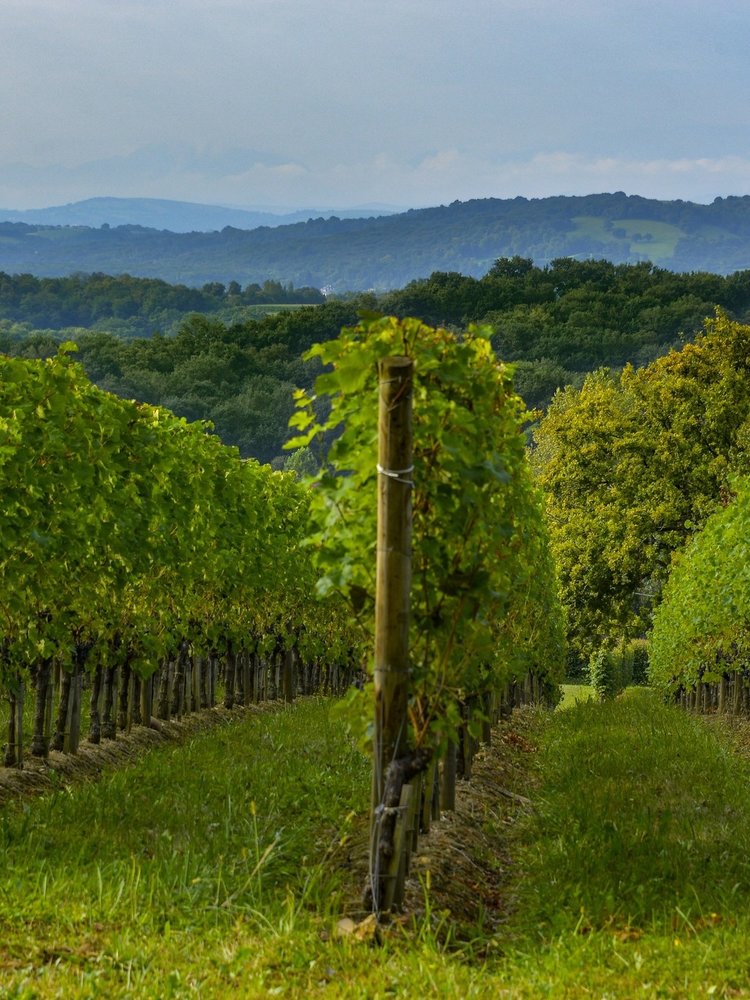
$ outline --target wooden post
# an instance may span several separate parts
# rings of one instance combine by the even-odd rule
[[[735,670],[733,673],[733,686],[732,709],[733,714],[739,715],[741,710],[743,678],[739,670]]]
[[[134,717],[134,711],[136,692],[136,676],[135,671],[131,668],[129,672],[127,684],[125,686],[125,726],[126,732],[130,733],[135,720]]]
[[[59,693],[59,701],[55,726],[55,731],[51,745],[54,750],[61,751],[65,749],[66,734],[68,727],[68,707],[70,698],[71,682],[71,675],[69,671],[60,669],[58,689]]]
[[[48,708],[51,704],[52,686],[52,665],[50,660],[43,660],[38,664],[36,674],[36,695],[34,711],[34,723],[33,736],[30,751],[33,755],[45,758],[48,756],[50,727],[47,723]]]
[[[383,910],[387,912],[399,907],[403,901],[404,885],[406,876],[408,827],[413,795],[413,786],[407,783],[402,786],[400,800],[393,838],[393,851],[388,870],[384,879],[384,901]]]
[[[166,656],[162,665],[162,675],[160,681],[157,712],[159,718],[169,722],[170,717],[171,699],[171,687],[172,661],[170,656]]]
[[[19,675],[13,679],[9,693],[10,709],[8,747],[5,759],[5,766],[23,769],[24,751],[23,717],[24,707],[24,684]]]
[[[726,711],[727,691],[727,677],[725,673],[719,681],[718,690],[718,704],[717,709],[718,713],[722,714]]]
[[[24,756],[24,717],[25,688],[23,680],[19,677],[17,684],[15,703],[16,719],[16,767],[23,770]]]
[[[151,725],[153,693],[153,683],[154,675],[152,674],[147,678],[141,678],[140,697],[140,708],[141,724],[147,727]]]
[[[225,663],[225,684],[223,705],[227,709],[233,709],[235,701],[235,674],[237,662],[237,656],[232,643],[229,642],[226,654]]]
[[[407,842],[408,854],[407,875],[410,867],[411,854],[417,851],[418,844],[421,800],[423,784],[423,776],[421,773],[416,775],[412,782],[413,788],[413,794],[408,827],[410,838]]]
[[[104,738],[114,739],[116,736],[116,729],[115,722],[112,717],[113,709],[116,699],[117,677],[117,667],[111,666],[106,669],[104,679],[103,705],[101,729],[101,736]]]
[[[523,687],[522,704],[526,706],[533,704],[533,694],[532,677],[530,672],[527,672],[524,677],[523,682]]]
[[[510,685],[506,684],[502,690],[500,698],[500,718],[505,721],[511,717],[513,708],[512,702]]]
[[[80,739],[82,680],[82,674],[80,668],[77,664],[70,676],[69,696],[67,705],[66,724],[63,747],[64,752],[71,754],[76,754],[78,750]]]
[[[194,658],[191,651],[189,652],[185,662],[185,670],[184,693],[183,698],[185,714],[189,714],[196,710],[193,699],[193,678]]]
[[[482,733],[481,742],[487,746],[491,746],[492,736],[492,728],[494,711],[493,700],[493,695],[488,692],[482,695],[482,704],[484,717],[482,721]]]
[[[243,694],[243,705],[248,706],[252,700],[252,686],[253,674],[251,660],[251,654],[246,650],[243,655],[242,664],[242,674],[243,682],[242,686]]]
[[[382,800],[387,766],[405,753],[407,732],[409,604],[411,577],[412,420],[411,416],[413,361],[404,357],[390,357],[379,363],[379,444],[374,686],[375,704],[373,788],[373,806],[377,807]]]
[[[420,832],[429,833],[431,824],[436,774],[438,765],[436,758],[433,758],[426,772],[422,796],[420,820]]]
[[[55,699],[55,695],[59,687],[59,674],[60,668],[59,663],[53,662],[47,692],[45,704],[43,737],[44,739],[44,757],[48,758],[52,735],[52,731]]]
[[[101,734],[101,698],[103,683],[103,678],[104,670],[100,664],[94,670],[91,676],[90,713],[89,743],[100,744]]]
[[[458,748],[456,743],[451,742],[448,746],[443,763],[442,786],[442,808],[447,811],[455,811],[455,797],[457,766],[457,752]]]
[[[376,911],[388,911],[402,902],[405,836],[403,812],[396,824],[388,872],[380,870],[381,842],[386,782],[389,766],[406,754],[408,725],[409,630],[411,570],[412,496],[412,396],[413,360],[396,355],[379,361],[379,422],[375,633],[373,765],[371,827],[371,862],[373,902]]]
[[[186,665],[189,655],[189,645],[185,639],[180,644],[174,664],[173,683],[171,695],[171,715],[181,721],[184,712],[185,706],[185,695]]]
[[[265,699],[266,685],[266,681],[268,669],[267,661],[265,657],[259,657],[257,669],[257,683],[256,688],[257,694],[256,703],[262,703]]]
[[[433,781],[431,799],[431,818],[438,821],[441,817],[441,789],[440,772],[439,767],[435,767]]]

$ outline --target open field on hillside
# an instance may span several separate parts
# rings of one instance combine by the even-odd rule
[[[575,233],[586,239],[610,243],[623,241],[625,252],[632,255],[639,254],[657,264],[664,260],[671,258],[680,239],[686,238],[688,234],[675,225],[652,219],[615,219],[610,221],[599,216],[577,216],[572,220],[576,225]]]

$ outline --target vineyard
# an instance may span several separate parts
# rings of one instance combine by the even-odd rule
[[[0,531],[0,685],[4,691],[5,767],[16,771],[123,735],[215,709],[274,703],[263,738],[319,711],[318,695],[337,696],[337,736],[317,751],[331,761],[317,776],[303,747],[268,765],[267,779],[285,788],[285,805],[268,804],[279,832],[294,822],[294,787],[322,789],[345,754],[354,811],[344,820],[348,779],[341,773],[327,825],[350,824],[370,811],[359,910],[385,928],[397,922],[433,825],[454,814],[479,752],[495,742],[526,782],[547,781],[542,815],[555,802],[550,765],[536,778],[525,755],[558,738],[560,761],[597,737],[600,715],[625,686],[648,679],[652,690],[623,709],[623,746],[635,733],[661,734],[658,754],[673,755],[672,730],[696,742],[695,755],[721,752],[701,741],[702,724],[665,703],[723,717],[750,713],[747,431],[750,418],[750,330],[718,314],[698,341],[637,371],[599,372],[556,396],[546,416],[533,424],[514,388],[511,370],[495,358],[489,329],[471,326],[458,335],[415,319],[369,316],[305,355],[323,368],[312,390],[296,392],[290,448],[309,451],[319,471],[305,478],[273,471],[221,444],[207,424],[187,422],[164,409],[117,398],[92,385],[66,349],[50,360],[0,358],[0,467],[6,512]],[[664,905],[698,920],[672,867],[667,897],[648,902],[624,875],[597,900],[569,884],[592,931],[641,927]],[[256,800],[238,788],[211,814],[214,828],[235,816],[232,794],[243,802],[240,827],[255,838],[254,856],[232,841],[250,875],[233,889],[215,882],[215,900],[231,914],[261,912],[260,874],[277,847],[258,838]],[[504,886],[533,924],[557,926],[565,902],[551,898],[572,874],[560,854],[547,896],[531,899],[536,861],[527,853],[531,888]],[[553,854],[561,845],[525,813],[528,787],[510,778],[499,794],[514,805],[511,815],[488,821],[499,855],[508,848],[497,831],[517,824]],[[584,663],[599,702],[555,713],[513,709],[556,706],[566,670]],[[649,837],[637,828],[614,852],[606,879]],[[671,852],[672,821],[687,806],[676,802],[656,824]],[[187,898],[205,876],[187,863],[178,896]],[[576,804],[571,797],[549,822],[564,829]],[[325,881],[319,861],[294,853],[295,862]],[[633,748],[621,766],[642,767]],[[696,873],[693,891],[712,896]],[[564,716],[582,728],[566,736]],[[685,770],[670,756],[670,774]],[[7,831],[9,846],[24,837]]]
[[[374,622],[377,483],[399,492],[407,504],[408,536],[401,539],[405,606],[395,610],[402,624],[385,623],[380,632],[402,635],[401,665],[390,662],[391,651],[375,642],[374,674],[380,719],[375,737],[373,864],[368,893],[377,912],[400,905],[416,833],[455,801],[455,777],[470,777],[473,753],[502,713],[523,702],[553,702],[563,663],[563,634],[539,497],[530,479],[521,426],[523,410],[508,373],[494,358],[487,331],[469,329],[461,339],[413,320],[372,320],[311,351],[332,369],[317,380],[315,397],[299,392],[295,446],[335,437],[314,490],[226,449],[201,424],[191,425],[158,408],[117,399],[93,387],[66,354],[43,362],[4,358],[2,413],[6,435],[2,471],[8,502],[4,527],[2,678],[10,705],[4,765],[22,769],[26,752],[45,759],[51,750],[76,754],[81,736],[82,698],[88,701],[88,740],[95,744],[137,724],[148,726],[222,703],[226,708],[321,691],[349,692],[350,718],[367,720]],[[376,367],[395,355],[408,361],[409,381],[395,391],[415,406],[415,448],[402,459],[381,455],[386,471],[363,444],[378,428]],[[401,670],[399,690],[383,688],[382,677]],[[315,416],[326,398],[328,415],[322,423]],[[32,701],[30,741],[26,705]],[[391,573],[379,571],[381,589]]]

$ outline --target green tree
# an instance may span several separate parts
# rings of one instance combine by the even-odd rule
[[[553,547],[559,566],[572,643],[585,657],[599,645],[644,632],[669,571],[672,555],[731,496],[731,473],[748,470],[750,437],[750,327],[733,322],[721,313],[706,323],[706,331],[696,342],[637,371],[627,367],[619,377],[604,371],[588,376],[580,390],[570,388],[556,395],[544,420],[535,431],[534,465],[547,497]]]

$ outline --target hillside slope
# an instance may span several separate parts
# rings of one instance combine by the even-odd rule
[[[750,265],[750,197],[729,197],[706,206],[682,201],[663,202],[620,193],[539,199],[483,199],[365,219],[320,218],[272,228],[240,229],[228,226],[219,232],[176,233],[129,225],[95,229],[79,226],[57,227],[0,222],[0,271],[51,276],[82,272],[127,273],[197,286],[212,281],[261,282],[269,278],[298,285],[331,286],[337,291],[394,288],[435,271],[455,271],[477,276],[485,273],[497,257],[521,255],[543,265],[558,257],[606,258],[616,263],[650,260],[672,270],[729,273]]]
[[[327,218],[335,214],[356,217],[372,214],[372,210],[346,211],[312,208],[293,211],[257,210],[156,198],[95,197],[61,205],[23,210],[0,209],[0,221],[17,222],[42,226],[82,226],[96,228],[103,226],[136,225],[179,233],[216,231],[228,226],[244,229],[292,224],[322,215]]]

